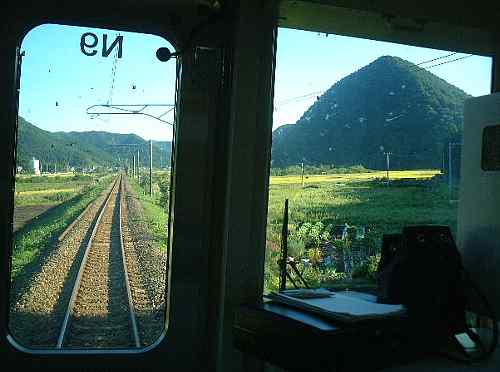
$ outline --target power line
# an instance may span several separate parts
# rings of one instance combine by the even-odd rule
[[[453,52],[453,53],[448,54],[444,56],[442,56],[425,61],[421,62],[415,65],[419,66],[423,64],[429,63],[434,61],[442,59],[458,54],[457,52]]]
[[[431,65],[431,66],[420,67],[419,65],[415,65],[411,67],[411,70],[415,70],[417,71],[426,70],[439,66],[450,63],[454,62],[468,58],[475,56],[471,54],[468,55],[460,57],[450,60],[446,61]]]
[[[293,97],[288,98],[276,103],[276,105],[274,106],[286,105],[286,104],[298,102],[298,101],[307,99],[311,98],[320,94],[322,94],[326,91],[316,91],[304,95]]]
[[[440,63],[427,67],[425,68],[427,69],[442,65],[449,63],[450,63],[461,60],[475,56],[471,54],[469,55],[464,56],[448,61],[447,61]]]

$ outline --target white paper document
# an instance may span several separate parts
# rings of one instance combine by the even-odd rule
[[[316,298],[297,298],[293,292],[289,295],[285,292],[276,293],[272,292],[268,297],[274,301],[284,303],[291,306],[319,314],[332,319],[350,322],[354,322],[362,320],[387,318],[388,317],[401,315],[406,312],[402,305],[393,305],[376,303],[376,297],[370,294],[355,292],[330,292],[333,294],[328,297],[323,296]]]

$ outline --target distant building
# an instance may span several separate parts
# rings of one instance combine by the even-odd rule
[[[40,169],[40,160],[36,159],[33,156],[32,160],[33,170],[35,175],[39,175],[41,174]]]

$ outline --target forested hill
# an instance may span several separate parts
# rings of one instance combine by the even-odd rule
[[[440,168],[442,164],[443,154],[449,142],[459,142],[462,134],[464,101],[471,96],[429,72],[409,62],[397,57],[384,56],[337,82],[321,96],[314,103],[295,124],[282,126],[273,132],[272,167],[281,167],[298,164],[345,166],[360,165],[374,169],[385,168],[385,152],[391,152],[391,168],[398,169],[427,168]]]
[[[98,166],[113,167],[123,165],[125,159],[132,159],[132,154],[140,150],[141,166],[149,165],[149,142],[134,134],[122,134],[92,131],[88,132],[49,132],[39,128],[20,117],[18,126],[17,163],[25,169],[31,169],[30,161],[34,157],[40,160],[43,167],[49,165],[50,169],[54,169],[54,165],[61,170],[68,167],[87,168]],[[155,167],[164,166],[170,162],[171,143],[167,141],[153,141],[153,163]]]

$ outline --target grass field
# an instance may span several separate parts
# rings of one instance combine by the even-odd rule
[[[102,178],[97,184],[80,189],[78,193],[74,194],[67,200],[54,207],[47,210],[39,216],[24,224],[14,235],[11,269],[11,279],[14,280],[21,274],[26,271],[25,269],[36,262],[42,254],[52,247],[51,244],[61,233],[86,207],[93,200],[110,184],[113,177],[114,176],[110,175]],[[49,185],[50,181],[45,184]]]
[[[26,175],[16,176],[15,193],[15,206],[40,205],[55,205],[68,200],[85,191],[85,188],[95,185],[100,177],[96,175],[78,175],[70,173],[63,174],[36,176],[28,176]]]
[[[61,172],[59,173],[44,173],[40,176],[36,176],[38,177],[57,178],[73,177],[75,173],[71,172]],[[17,174],[15,179],[21,179],[19,180],[28,179],[34,177],[32,174]]]
[[[297,229],[300,224],[307,222],[314,224],[320,221],[324,226],[344,224],[369,227],[375,250],[380,248],[382,234],[400,232],[403,226],[413,224],[446,224],[456,231],[456,223],[457,203],[449,203],[447,185],[432,178],[440,173],[436,170],[418,170],[414,171],[390,171],[390,180],[397,180],[392,184],[388,185],[381,181],[385,176],[386,172],[372,172],[337,175],[309,175],[302,188],[302,176],[275,176],[270,179],[268,210],[266,280],[265,286],[268,291],[277,288],[277,251],[279,247],[283,217],[284,200],[289,198],[289,220],[290,240],[292,245],[297,244]]]
[[[72,193],[76,192],[79,188],[77,187],[67,188],[68,185],[63,185],[63,187],[59,188],[52,188],[55,186],[51,185],[49,186],[52,187],[48,189],[44,189],[45,185],[42,185],[40,189],[36,190],[19,191],[15,191],[17,196],[26,197],[37,195],[40,195],[47,194],[47,195],[56,193],[60,192],[65,193]]]
[[[373,180],[386,178],[387,174],[386,171],[369,171],[371,172],[360,173],[340,174],[318,175],[304,175],[304,184],[307,185],[320,183],[341,182],[348,182],[365,180]],[[428,179],[440,174],[440,170],[406,170],[402,171],[390,171],[389,176],[390,180],[413,179]],[[302,175],[294,175],[292,176],[272,176],[270,179],[270,185],[293,184],[302,184]]]

